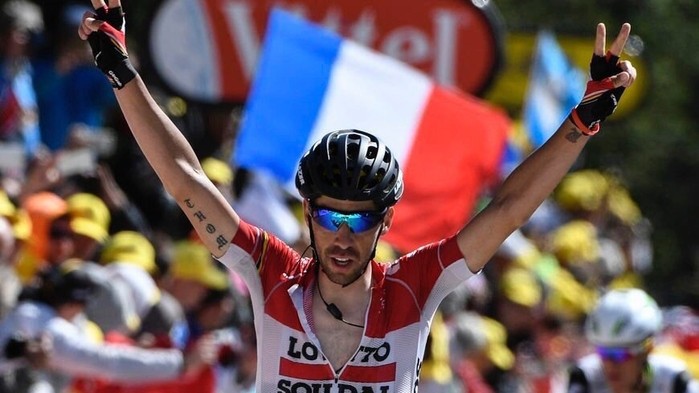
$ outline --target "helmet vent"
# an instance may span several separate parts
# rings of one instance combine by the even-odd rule
[[[619,335],[629,324],[628,318],[624,318],[616,322],[611,332],[615,335]]]
[[[371,189],[379,185],[384,178],[387,171],[383,168],[379,168],[374,176],[371,179],[370,178],[366,187]]]
[[[311,148],[301,160],[296,180],[300,194],[307,199],[313,199],[323,195],[333,198],[357,201],[374,201],[377,207],[381,208],[394,205],[402,194],[403,188],[399,166],[387,146],[371,134],[357,130],[339,130],[326,135]]]
[[[372,145],[367,148],[366,156],[368,159],[375,160],[377,156],[378,150],[376,146],[374,145]]]

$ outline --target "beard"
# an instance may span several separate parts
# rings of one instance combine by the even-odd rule
[[[371,259],[367,259],[362,263],[358,263],[355,261],[360,260],[358,255],[354,255],[350,267],[340,270],[334,266],[335,262],[331,258],[326,256],[322,257],[319,257],[319,264],[320,268],[330,280],[332,282],[339,285],[347,286],[353,283],[363,275]]]

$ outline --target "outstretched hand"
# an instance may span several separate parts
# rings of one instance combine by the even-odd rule
[[[102,0],[91,0],[95,12],[87,12],[83,15],[83,19],[78,31],[80,38],[89,42],[96,64],[101,71],[106,75],[114,88],[121,89],[136,76],[136,72],[130,62],[126,47],[124,14],[119,0],[109,0],[109,6]]]
[[[590,136],[595,134],[599,131],[601,122],[614,112],[625,89],[633,83],[637,76],[635,68],[628,60],[620,61],[620,57],[630,33],[631,27],[627,22],[623,24],[619,33],[607,52],[606,49],[606,26],[600,22],[597,27],[594,51],[590,65],[590,73],[591,79],[588,83],[581,103],[571,112],[570,119],[577,128],[584,134]]]

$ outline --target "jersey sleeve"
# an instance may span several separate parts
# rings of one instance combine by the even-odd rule
[[[427,315],[431,315],[445,297],[460,285],[474,275],[469,269],[457,244],[456,237],[450,237],[420,248],[402,257],[387,269],[387,279],[402,281],[413,293],[418,306]]]
[[[472,277],[474,273],[470,271],[456,241],[456,237],[450,237],[440,241],[420,248],[400,258],[398,262],[401,266],[397,273],[407,282],[414,286],[420,287],[423,293],[436,291],[444,292],[444,297],[462,283]]]
[[[251,291],[251,295],[268,293],[279,281],[295,275],[307,266],[307,262],[301,256],[285,243],[273,235],[257,227],[241,221],[239,228],[234,237],[231,245],[223,256],[219,257],[220,262],[240,275]]]

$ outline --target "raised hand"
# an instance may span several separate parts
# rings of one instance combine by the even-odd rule
[[[92,0],[92,4],[95,9],[94,13],[88,12],[84,14],[78,33],[80,38],[89,42],[97,66],[107,77],[114,88],[120,89],[136,76],[136,72],[130,62],[126,48],[125,35],[125,26],[124,13],[121,7],[120,0],[109,0],[109,6],[102,0]]]
[[[606,26],[600,22],[597,26],[595,46],[590,66],[591,79],[588,83],[582,101],[571,113],[569,117],[576,127],[584,134],[590,136],[595,134],[599,131],[601,122],[614,112],[625,89],[632,84],[636,77],[636,70],[629,61],[619,61],[620,55],[629,36],[631,27],[627,22],[623,24],[617,37],[607,52],[606,48]]]

